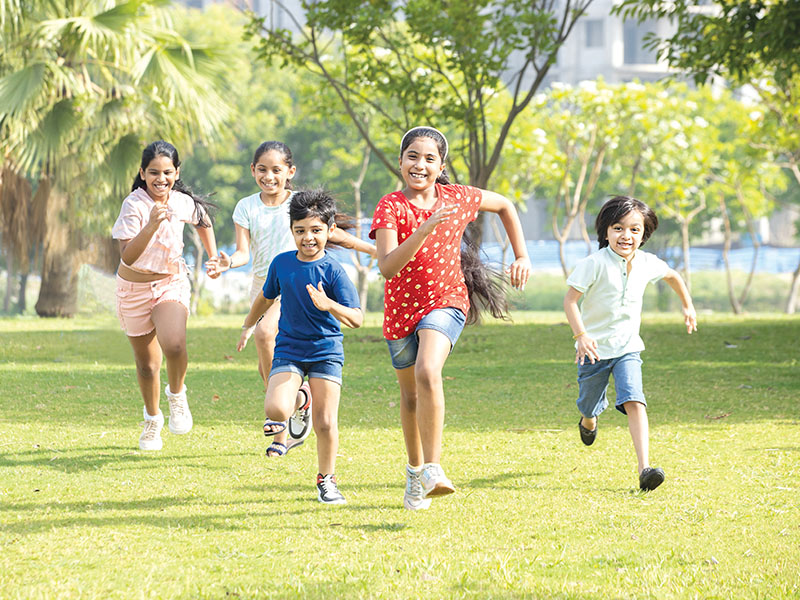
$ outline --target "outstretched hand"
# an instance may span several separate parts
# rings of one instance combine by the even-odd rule
[[[205,264],[207,276],[214,279],[230,268],[231,262],[230,256],[223,251],[219,251],[219,255],[215,257],[211,257]]]
[[[512,287],[523,290],[530,276],[532,269],[530,261],[528,257],[522,257],[517,259],[511,264],[507,270],[509,274]]]
[[[688,307],[683,308],[684,321],[687,328],[687,333],[690,334],[694,331],[697,331],[697,323],[696,312],[693,306]]]
[[[316,288],[311,284],[307,284],[306,288],[310,297],[316,308],[323,311],[329,311],[333,305],[333,302],[325,293],[322,282],[319,282]]]

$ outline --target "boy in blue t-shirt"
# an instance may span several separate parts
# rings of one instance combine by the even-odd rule
[[[281,312],[271,370],[269,376],[265,402],[268,417],[264,425],[265,435],[274,435],[286,429],[287,420],[294,410],[297,394],[306,375],[311,386],[313,427],[316,434],[319,471],[317,478],[318,498],[322,503],[341,504],[347,502],[338,489],[335,476],[335,460],[338,448],[338,413],[344,357],[340,322],[351,328],[360,327],[363,321],[357,291],[340,264],[325,252],[325,247],[331,232],[335,229],[336,201],[327,193],[319,189],[294,193],[289,208],[291,231],[298,250],[278,254],[270,265],[262,295],[257,296],[244,322],[237,350],[243,350],[258,321],[277,298],[281,296]]]

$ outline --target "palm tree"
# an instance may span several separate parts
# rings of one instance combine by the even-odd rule
[[[133,176],[142,146],[153,138],[167,138],[180,147],[214,138],[225,120],[229,108],[219,92],[226,56],[212,48],[193,46],[175,32],[170,10],[157,0],[51,0],[35,2],[0,0],[0,131],[4,165],[37,182],[36,188],[46,190],[42,266],[42,285],[36,309],[41,316],[72,316],[77,310],[77,272],[82,263],[98,260],[99,239],[108,237],[108,227]]]

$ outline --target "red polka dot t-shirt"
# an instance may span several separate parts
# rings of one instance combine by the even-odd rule
[[[461,209],[446,222],[439,225],[426,239],[423,245],[405,267],[385,283],[383,334],[388,339],[400,339],[413,333],[420,320],[432,310],[447,307],[457,308],[466,314],[470,305],[461,265],[461,239],[467,225],[476,219],[482,196],[480,189],[467,186],[451,184],[446,185],[436,184],[437,202],[430,210],[424,210],[412,205],[402,192],[394,192],[383,197],[376,207],[369,237],[374,239],[378,229],[393,229],[397,231],[399,246],[434,212],[444,205],[456,205]]]

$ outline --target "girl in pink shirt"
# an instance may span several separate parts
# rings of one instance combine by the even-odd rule
[[[399,163],[405,189],[383,196],[376,208],[370,234],[376,241],[379,269],[386,279],[383,330],[401,390],[401,420],[408,459],[404,506],[410,510],[429,508],[430,497],[448,494],[456,491],[440,466],[444,408],[442,369],[465,324],[478,321],[479,306],[469,300],[476,295],[495,317],[504,317],[506,306],[501,284],[494,280],[479,258],[477,247],[464,235],[467,225],[475,219],[480,210],[499,214],[516,257],[509,270],[512,287],[522,288],[529,278],[531,268],[519,219],[512,202],[496,193],[467,186],[450,184],[445,169],[448,145],[443,134],[432,127],[416,127],[406,133],[401,142]]]
[[[141,450],[160,450],[162,446],[161,431],[165,419],[159,408],[160,396],[160,372],[162,356],[166,356],[169,383],[165,389],[170,409],[169,430],[175,434],[185,434],[191,430],[193,423],[186,396],[184,381],[187,369],[186,328],[189,310],[190,288],[187,268],[183,258],[183,229],[185,223],[194,224],[209,258],[217,255],[214,232],[208,214],[208,203],[192,193],[179,178],[180,162],[176,148],[165,141],[156,141],[144,148],[139,172],[133,183],[131,194],[123,201],[120,213],[112,229],[112,238],[119,240],[121,260],[117,275],[117,311],[120,323],[133,348],[139,386],[144,402],[144,428],[139,441]]]

